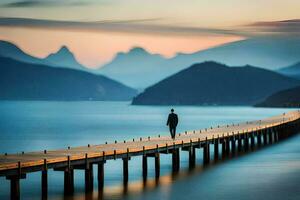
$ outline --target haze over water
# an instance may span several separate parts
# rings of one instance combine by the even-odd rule
[[[247,200],[254,199],[299,199],[300,189],[300,137],[299,135],[283,142],[250,154],[202,169],[202,150],[197,150],[197,167],[195,171],[188,173],[188,159],[186,151],[181,153],[181,172],[177,178],[171,177],[171,155],[161,155],[161,178],[158,186],[153,182],[154,172],[154,161],[149,159],[148,176],[150,180],[144,190],[142,183],[141,158],[132,158],[129,164],[129,191],[126,196],[122,196],[122,172],[121,161],[108,161],[105,165],[105,184],[104,199],[144,199],[148,200],[165,199],[243,199]],[[0,153],[9,153],[34,151],[38,150],[64,148],[83,145],[128,140],[135,138],[160,135],[168,135],[168,130],[165,124],[170,107],[158,106],[131,106],[129,102],[10,102],[0,102],[0,112],[2,116],[0,120]],[[174,108],[179,116],[179,132],[232,123],[263,118],[287,112],[289,109],[274,109],[243,107],[204,107],[180,106]],[[27,174],[27,178],[21,181],[21,189],[22,199],[40,199],[40,173]],[[63,199],[63,173],[49,170],[49,200]],[[85,199],[84,190],[84,172],[77,170],[75,174],[75,199]],[[9,199],[9,182],[1,176],[0,181],[0,199]],[[97,199],[97,193],[96,168],[94,174],[95,199]]]

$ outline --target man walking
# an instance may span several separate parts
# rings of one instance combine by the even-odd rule
[[[174,113],[174,109],[171,109],[171,113],[169,114],[167,122],[167,126],[169,126],[170,132],[172,139],[175,139],[176,132],[176,128],[178,123],[178,118],[177,114]]]

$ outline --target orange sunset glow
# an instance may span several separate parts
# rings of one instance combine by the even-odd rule
[[[148,52],[161,54],[166,57],[171,57],[178,52],[185,53],[190,53],[226,43],[244,39],[240,36],[203,35],[197,36],[174,36],[170,37],[165,35],[160,36],[156,35],[121,33],[94,32],[51,30],[47,30],[24,28],[0,28],[0,40],[7,40],[13,42],[18,45],[21,49],[30,54],[42,58],[53,52],[57,51],[60,47],[64,45],[68,46],[75,55],[79,62],[92,68],[96,68],[105,63],[110,61],[118,52],[126,52],[131,48],[137,46],[145,48]],[[46,36],[47,41],[43,40]]]
[[[227,43],[244,39],[257,34],[257,30],[250,34],[244,32],[244,25],[264,21],[277,21],[287,19],[297,19],[300,2],[292,0],[283,1],[277,0],[267,0],[260,2],[258,7],[256,1],[240,1],[236,0],[203,2],[191,0],[187,2],[177,1],[157,1],[119,0],[111,1],[103,0],[99,1],[89,0],[83,2],[70,0],[66,1],[49,0],[45,1],[26,1],[4,0],[0,5],[1,16],[0,23],[0,40],[5,40],[13,42],[29,54],[41,58],[58,50],[61,46],[66,45],[74,54],[80,63],[90,68],[96,68],[110,61],[119,52],[125,52],[134,47],[141,47],[152,53],[160,54],[166,57],[173,57],[177,52],[184,53],[191,53]]]

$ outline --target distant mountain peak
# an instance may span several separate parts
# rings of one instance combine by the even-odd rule
[[[74,52],[71,52],[67,46],[63,45],[64,46],[61,46],[57,52],[49,54],[45,59],[46,60],[53,64],[55,65],[53,66],[61,66],[73,69],[83,70],[87,70],[85,67],[78,62],[73,53]]]
[[[57,52],[49,54],[47,57],[48,58],[55,56],[66,56],[75,58],[74,57],[74,56],[72,52],[71,52],[67,46],[63,45],[64,46],[61,46],[59,50]]]
[[[128,53],[145,53],[149,54],[149,52],[147,52],[144,48],[136,46],[137,47],[132,47],[129,51]]]
[[[19,47],[15,44],[9,41],[0,40],[0,56],[7,57],[17,60],[30,63],[37,63],[42,64],[40,63],[46,64],[48,63],[44,63],[43,59],[38,58],[30,55],[26,53]]]
[[[71,53],[71,52],[67,46],[64,45],[62,46],[61,47],[58,51],[59,52],[67,52]]]
[[[140,47],[133,47],[128,50],[129,51],[124,52],[120,52],[116,54],[115,58],[123,58],[127,56],[136,56],[140,57],[145,56],[155,55],[153,54],[152,54],[145,50],[144,48]]]
[[[137,47],[133,47],[126,53],[121,54],[123,55],[127,55],[142,56],[150,56],[159,57],[163,58],[164,56],[160,54],[156,53],[152,53],[141,47],[135,46]]]
[[[228,66],[224,64],[214,61],[205,61],[201,63],[196,63],[192,65],[191,65],[190,69],[206,68],[216,68],[225,67],[227,68]],[[190,68],[185,69],[187,70]]]

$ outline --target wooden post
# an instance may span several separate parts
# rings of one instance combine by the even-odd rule
[[[92,191],[93,189],[93,166],[90,162],[89,164],[87,164],[85,171],[85,191],[88,192]]]
[[[273,129],[270,128],[269,131],[269,143],[272,144],[273,142]]]
[[[142,157],[142,170],[143,180],[145,181],[147,178],[148,165],[147,161],[147,157],[148,156],[144,155]]]
[[[64,191],[65,195],[69,195],[73,194],[74,190],[74,170],[72,169],[66,169],[64,172]]]
[[[203,150],[203,163],[204,165],[208,164],[210,160],[209,145],[208,143],[205,143]]]
[[[177,150],[177,171],[179,171],[180,167],[180,152],[178,148]]]
[[[283,140],[282,139],[282,129],[280,125],[277,130],[278,140],[279,141]]]
[[[245,135],[244,133],[244,150],[247,151],[248,151],[249,147],[249,136],[247,132]]]
[[[67,163],[67,167],[64,171],[64,193],[65,195],[69,195],[73,194],[74,190],[74,170],[75,169],[71,168],[71,160],[69,155],[68,157]]]
[[[48,174],[47,165],[47,161],[48,160],[44,159],[44,167],[41,173],[41,180],[42,196],[42,200],[46,200],[47,199],[48,191]]]
[[[98,190],[99,192],[103,192],[104,184],[104,162],[99,162],[98,165]]]
[[[280,125],[277,127],[277,131],[278,141],[282,140],[282,132],[281,125]]]
[[[226,141],[226,154],[229,155],[230,153],[230,137],[227,136]]]
[[[274,134],[274,138],[275,142],[278,142],[279,141],[278,130],[276,127]]]
[[[214,159],[217,160],[219,159],[219,138],[218,138],[214,140]]]
[[[223,139],[222,144],[222,157],[225,158],[226,156],[226,141],[223,137],[222,141]]]
[[[270,129],[266,129],[266,135],[268,144],[271,144],[271,136],[270,138],[271,135],[270,134],[271,130]]]
[[[123,183],[126,187],[128,183],[128,158],[123,158]]]
[[[179,149],[174,149],[172,153],[172,168],[173,172],[178,172],[180,167],[180,160]]]
[[[211,144],[207,143],[207,159],[208,159],[207,161],[209,164],[210,160],[210,145]]]
[[[257,142],[258,146],[261,146],[262,142],[262,134],[261,136],[262,132],[263,131],[258,131],[257,134]]]
[[[177,162],[176,161],[177,156],[176,158],[176,152],[175,149],[172,153],[172,172],[176,172],[177,167],[176,166]]]
[[[276,128],[273,128],[273,143],[276,143],[277,141],[276,132]]]
[[[10,180],[10,199],[13,200],[20,200],[20,179],[26,178],[26,175],[25,174],[21,174],[19,175],[7,176],[6,179]]]
[[[155,155],[155,178],[158,179],[160,175],[160,155],[161,154],[157,153]]]
[[[255,146],[255,139],[254,132],[251,132],[251,136],[250,134],[251,140],[251,149],[254,150]]]
[[[263,135],[264,145],[267,145],[268,144],[267,137],[267,133],[265,129],[263,132]]]
[[[232,155],[234,155],[236,151],[236,142],[234,134],[231,138],[231,145]]]
[[[19,200],[20,198],[20,181],[19,177],[15,176],[16,177],[10,177],[10,181],[11,193],[11,200]]]
[[[238,138],[238,151],[241,152],[242,150],[242,138],[240,137],[242,137],[239,133]]]
[[[20,200],[20,179],[22,179],[26,178],[26,174],[22,174],[21,163],[22,162],[18,162],[18,174],[16,175],[11,176],[7,176],[6,179],[10,180],[10,199],[13,200]]]
[[[194,147],[190,147],[189,152],[189,168],[192,169],[195,167],[196,161],[196,152]]]

